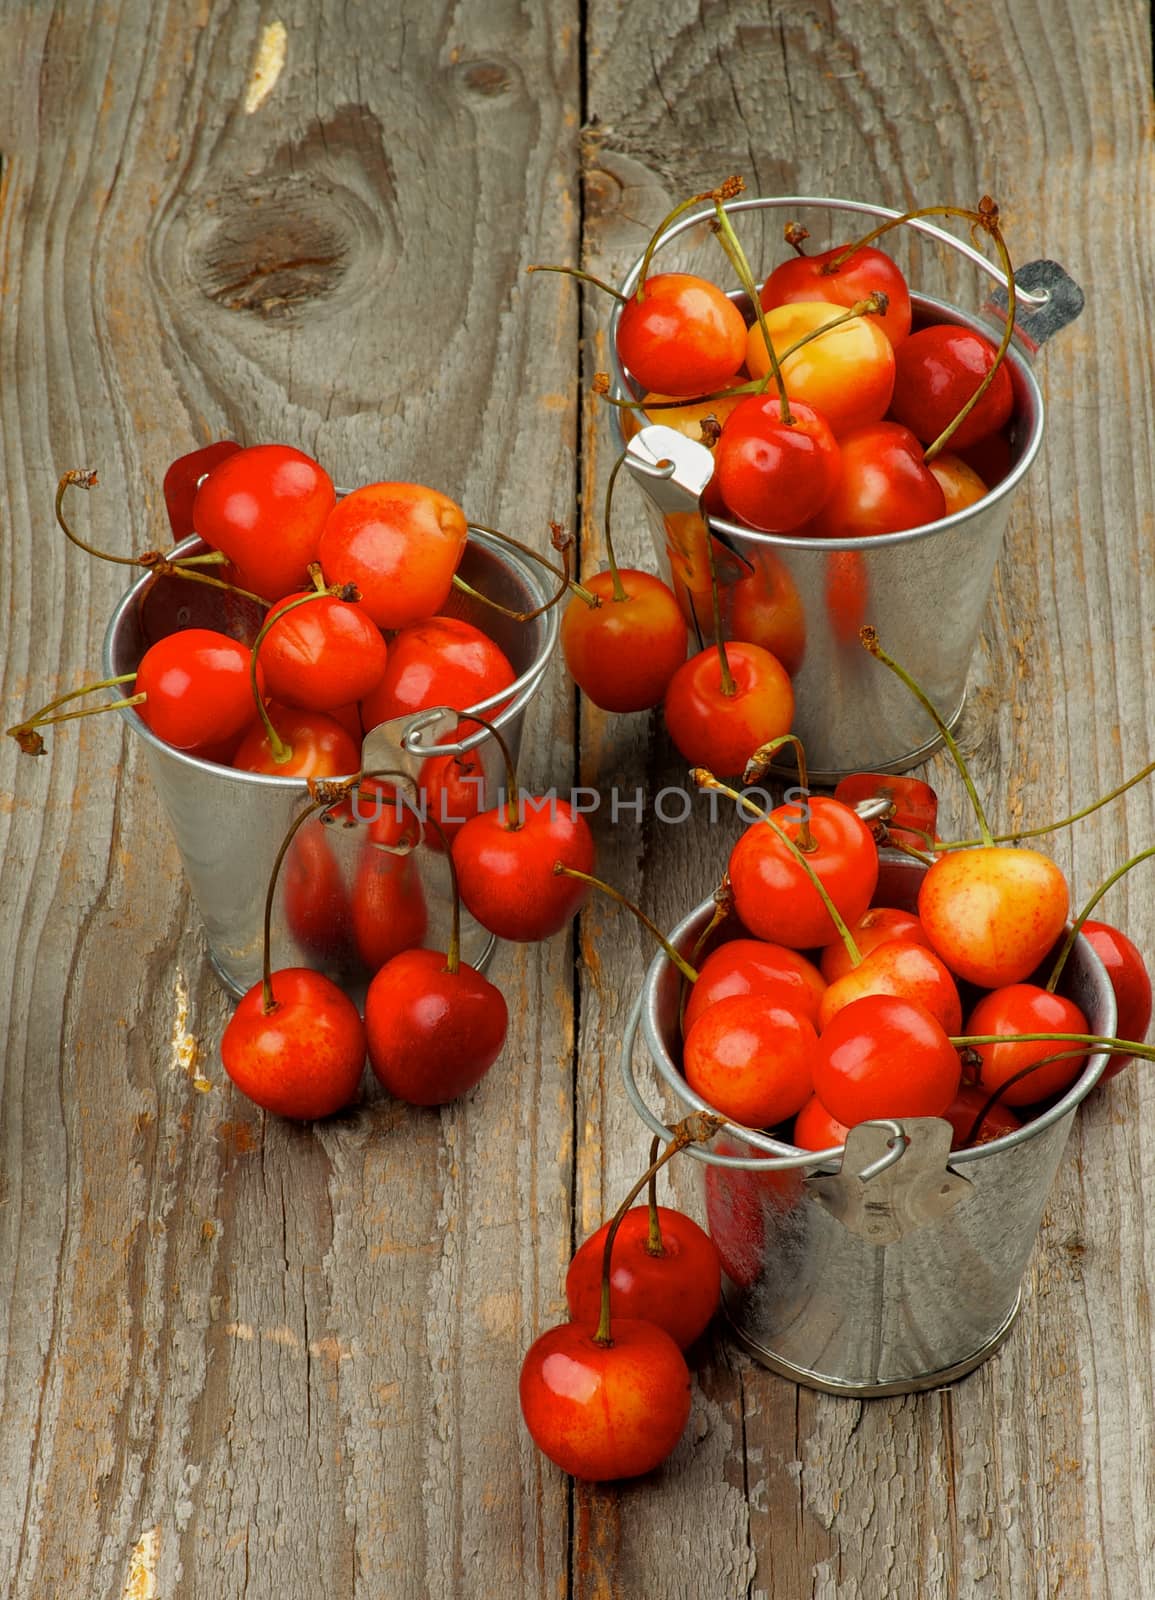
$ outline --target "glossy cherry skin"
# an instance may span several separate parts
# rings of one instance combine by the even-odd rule
[[[1134,943],[1119,930],[1108,924],[1089,919],[1083,922],[1081,931],[1103,962],[1115,993],[1117,1008],[1116,1037],[1140,1043],[1145,1041],[1152,1014],[1152,985],[1143,956]],[[1110,1056],[1101,1078],[1100,1083],[1110,1080],[1135,1058],[1129,1054],[1118,1050]]]
[[[923,526],[941,519],[946,509],[943,491],[924,462],[922,446],[911,431],[888,420],[866,426],[841,436],[841,476],[833,494],[804,531],[819,537],[844,538],[873,536]]]
[[[593,1329],[573,1322],[555,1327],[540,1336],[527,1352],[520,1374],[519,1397],[523,1418],[536,1446],[563,1471],[585,1481],[609,1481],[640,1476],[655,1469],[675,1448],[688,1420],[691,1401],[690,1379],[683,1355],[669,1335],[651,1322],[614,1318],[611,1345],[597,1343]]]
[[[839,935],[817,890],[796,857],[767,824],[758,820],[748,827],[731,852],[729,868],[737,914],[745,926],[760,938],[803,950],[821,947]],[[809,798],[810,828],[816,847],[806,859],[827,890],[844,921],[852,924],[871,904],[878,878],[878,852],[869,830],[853,810],[825,796],[813,795]],[[784,805],[769,813],[772,820],[796,843],[802,823],[797,805]]]
[[[849,927],[861,955],[866,956],[880,945],[894,939],[928,945],[929,941],[916,914],[897,908],[872,906]],[[819,963],[822,974],[827,983],[832,983],[854,969],[854,965],[844,943],[839,939],[823,949]]]
[[[222,1036],[221,1053],[225,1070],[241,1092],[265,1110],[291,1119],[310,1120],[331,1115],[348,1105],[356,1095],[364,1063],[366,1047],[365,1032],[355,1005],[333,982],[310,968],[287,968],[272,974],[274,1009],[264,1013],[262,983],[255,984],[240,1001]]]
[[[836,490],[841,468],[841,452],[828,421],[813,405],[791,398],[789,422],[783,420],[777,392],[770,392],[750,396],[736,405],[715,447],[715,477],[723,502],[731,513],[760,531],[786,533],[799,528],[822,510]]]
[[[989,846],[949,852],[940,856],[923,878],[918,897],[919,918],[934,949],[956,975],[983,988],[994,989],[1020,981],[1034,972],[1064,930],[1069,907],[1068,885],[1059,868],[1048,858],[1035,850]]]
[[[349,940],[351,906],[344,879],[328,838],[332,828],[313,816],[298,830],[289,847],[281,870],[281,891],[286,925],[298,944],[318,958],[338,958],[345,955]]]
[[[308,603],[298,605],[274,623],[261,644],[259,655],[269,694],[283,704],[330,713],[359,701],[377,686],[386,670],[387,645],[379,629],[358,604],[319,594]],[[269,613],[274,617],[298,596],[290,595]]]
[[[572,919],[588,896],[588,885],[553,871],[556,862],[588,874],[593,871],[596,853],[593,838],[584,817],[561,798],[523,796],[520,808],[523,821],[511,828],[505,804],[470,819],[458,832],[452,847],[462,903],[482,926],[503,939],[525,942],[547,938],[562,930]]]
[[[243,644],[210,629],[188,629],[159,638],[144,654],[137,671],[133,692],[148,696],[137,708],[143,722],[158,738],[174,748],[196,754],[225,744],[244,731],[257,716],[249,673],[250,652]]]
[[[984,498],[989,490],[981,477],[962,457],[944,451],[929,464],[930,470],[944,493],[945,515],[949,516],[966,509]]]
[[[676,405],[667,403],[680,398],[650,391],[641,399],[642,415],[632,410],[621,411],[623,433],[627,441],[648,424],[657,424],[673,428],[696,443],[704,443],[702,424],[714,422],[722,426],[742,396],[726,395],[704,401],[687,400]]]
[[[502,1051],[509,1017],[502,992],[471,967],[462,962],[455,973],[448,971],[444,952],[411,948],[393,957],[374,975],[366,996],[365,1019],[370,1065],[383,1087],[395,1098],[414,1105],[429,1106],[445,1104],[475,1087]]]
[[[322,466],[300,451],[284,445],[258,445],[235,451],[213,468],[198,489],[192,513],[196,531],[207,544],[225,553],[235,567],[237,584],[273,602],[305,585],[308,565],[317,558],[322,528],[335,502],[334,486]]]
[[[617,332],[617,350],[622,363],[643,388],[677,398],[702,396],[725,386],[744,363],[747,327],[739,310],[715,284],[688,273],[659,273],[646,279],[642,300],[634,293],[623,306]]]
[[[790,731],[794,714],[794,693],[789,675],[773,655],[756,645],[731,640],[726,646],[726,656],[736,688],[732,696],[723,693],[721,660],[717,647],[712,645],[690,657],[673,675],[665,696],[664,713],[667,729],[681,755],[694,766],[701,766],[720,776],[740,774],[757,747]]]
[[[891,415],[910,430],[926,445],[936,440],[972,396],[994,364],[998,347],[977,333],[949,324],[936,324],[913,333],[898,350]],[[1013,408],[1013,391],[1009,369],[1003,363],[979,403],[948,440],[951,451],[965,448],[1002,428],[1009,419]]]
[[[570,600],[561,620],[561,641],[566,663],[573,679],[592,702],[603,710],[621,713],[640,711],[660,704],[672,677],[686,659],[687,629],[676,599],[669,586],[651,574],[631,569],[620,569],[620,578],[628,599],[614,600],[612,574],[606,570],[584,581],[584,586],[602,602],[593,608],[577,594]]]
[[[278,764],[262,722],[253,723],[234,756],[233,765],[238,770],[288,777],[326,778],[355,774],[360,768],[360,751],[343,727],[324,713],[283,706],[273,702],[266,707],[270,719],[280,738],[292,750],[288,760]]]
[[[688,1032],[701,1014],[719,1000],[745,994],[771,993],[817,1026],[819,1005],[827,984],[815,965],[795,949],[754,939],[734,939],[718,947],[701,964],[697,981],[691,987],[683,1015],[683,1033]]]
[[[439,853],[443,853],[442,831],[451,844],[463,824],[478,814],[485,794],[484,766],[478,750],[474,748],[461,755],[430,756],[423,762],[418,779],[426,810],[425,844]],[[463,731],[476,731],[476,724],[462,723],[455,732],[454,742],[464,736]]]
[[[770,1128],[795,1115],[814,1091],[812,1072],[817,1042],[814,1025],[771,993],[734,996],[718,1001],[699,1016],[685,1038],[683,1068],[687,1083],[705,1101],[728,1118],[751,1128]]]
[[[362,702],[362,718],[367,731],[390,719],[438,706],[462,709],[475,705],[515,683],[516,673],[502,649],[484,631],[461,619],[438,616],[402,628],[391,642],[387,667],[376,688]]]
[[[854,1000],[873,994],[888,994],[918,1002],[936,1018],[948,1035],[956,1035],[961,1025],[962,1007],[956,983],[947,967],[926,943],[894,939],[882,943],[865,956],[859,965],[831,983],[822,999],[819,1016],[819,1030],[824,1031],[837,1013]]]
[[[446,601],[467,540],[467,524],[460,506],[439,491],[417,484],[389,482],[365,486],[344,497],[329,514],[320,538],[319,557],[327,582],[356,585],[365,611],[382,629],[399,629],[440,612]]]
[[[1087,1058],[1078,1045],[1049,1041],[1015,1041],[1008,1038],[1005,1042],[973,1046],[982,1061],[978,1083],[989,1095],[1022,1070],[1062,1052],[1075,1051],[1074,1055],[1041,1066],[1004,1090],[1001,1102],[1011,1106],[1032,1105],[1066,1091],[1081,1074]],[[1071,1000],[1031,983],[1015,983],[996,990],[982,997],[967,1020],[966,1035],[1012,1035],[1037,1032],[1086,1034],[1091,1030],[1082,1011]]]
[[[885,995],[873,995],[853,1001],[834,1017],[819,1039],[814,1065],[814,1091],[828,1111],[849,1129],[866,1119],[941,1116],[956,1096],[961,1077],[961,1059],[945,1031],[925,1007],[907,1000]]]
[[[163,481],[163,491],[174,542],[181,542],[196,532],[193,510],[197,492],[204,477],[225,459],[240,450],[240,446],[231,440],[222,440],[176,458],[167,469]]]
[[[792,1143],[799,1148],[816,1151],[835,1148],[844,1144],[850,1129],[831,1115],[815,1094],[797,1113],[792,1134]]]
[[[642,1320],[659,1325],[684,1352],[701,1336],[717,1309],[720,1295],[720,1267],[718,1251],[710,1237],[694,1221],[679,1210],[658,1206],[661,1253],[649,1253],[649,1206],[640,1204],[626,1213],[614,1239],[611,1273],[611,1307],[615,1323],[618,1317]],[[573,1322],[596,1328],[600,1314],[604,1245],[609,1226],[608,1221],[580,1245],[565,1276],[567,1301]]]
[[[803,401],[820,413],[836,438],[854,428],[882,420],[887,410],[895,382],[895,352],[891,343],[873,317],[859,315],[828,330],[788,357],[785,352],[797,341],[843,316],[846,308],[832,303],[806,302],[780,306],[767,313],[765,318],[791,404]],[[746,362],[752,377],[763,378],[770,366],[762,330],[756,322],[749,329]]]
[[[898,843],[909,843],[917,849],[925,850],[936,841],[938,797],[931,785],[908,776],[867,773],[854,773],[840,780],[834,791],[834,797],[853,807],[868,799],[881,799],[889,802],[890,812],[883,819],[888,837]]]
[[[971,1139],[970,1134],[978,1116],[990,1099],[990,1091],[963,1083],[951,1104],[943,1114],[953,1128],[952,1149],[970,1148],[989,1143],[1019,1129],[1022,1125],[1021,1120],[1000,1101],[996,1102],[984,1116],[976,1135]]]
[[[848,309],[878,290],[887,295],[888,307],[884,315],[871,318],[872,324],[882,329],[893,346],[898,346],[910,332],[912,312],[909,290],[905,278],[893,260],[872,245],[860,248],[839,265],[834,264],[847,247],[841,245],[812,256],[796,256],[788,259],[775,268],[762,287],[760,298],[765,310],[784,304],[817,300],[835,303]]]

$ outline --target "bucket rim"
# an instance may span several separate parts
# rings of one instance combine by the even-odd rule
[[[978,502],[933,522],[895,532],[838,539],[764,532],[713,514],[704,516],[707,527],[727,540],[779,549],[842,551],[897,548],[961,526],[1013,493],[1035,460],[1040,448],[1045,421],[1045,405],[1040,387],[1027,355],[1012,340],[1004,358],[1029,393],[1033,423],[1020,457],[1005,477]],[[885,219],[903,216],[901,211],[871,203],[810,196],[756,196],[724,203],[727,213],[767,209],[812,207],[825,210],[842,210]],[[1005,288],[1006,280],[1000,269],[966,242],[920,218],[908,226],[948,246],[980,268],[997,285]],[[913,309],[929,310],[989,339],[991,328],[976,314],[951,303],[912,289],[910,293]],[[615,397],[641,398],[631,387],[618,355],[616,335],[624,301],[617,301],[609,323],[609,353]],[[713,217],[713,207],[687,214],[663,233],[654,254],[683,233]],[[636,287],[644,256],[639,256],[619,285],[619,292],[626,300]],[[611,407],[615,441],[624,448],[625,443],[616,409]],[[731,292],[731,299],[745,299],[742,290]]]
[[[651,1131],[668,1139],[669,1131],[644,1102],[635,1079],[632,1057],[639,1030],[660,1078],[690,1112],[711,1112],[715,1109],[690,1087],[663,1044],[659,1032],[658,984],[671,964],[664,950],[659,950],[650,962],[626,1023],[621,1054],[621,1066],[629,1100]],[[690,1154],[707,1165],[747,1168],[763,1171],[832,1166],[843,1158],[845,1145],[818,1152],[806,1151],[761,1131],[728,1123],[718,1130],[721,1136],[733,1138],[764,1155],[722,1156],[697,1143],[687,1147]],[[1054,1104],[1018,1129],[993,1141],[950,1153],[949,1166],[967,1165],[1005,1152],[1040,1135],[1072,1113],[1099,1082],[1111,1052],[1102,1050],[1090,1054],[1080,1076]],[[684,917],[667,937],[677,950],[691,945],[717,910],[712,896]],[[1115,1026],[1114,997],[1107,970],[1088,939],[1080,934],[1075,944],[1081,962],[1088,964],[1109,1005],[1111,1028]],[[909,861],[901,852],[880,851],[887,861]],[[884,1121],[903,1122],[901,1117]]]
[[[487,717],[501,730],[510,720],[524,712],[539,687],[555,651],[560,631],[559,607],[551,606],[537,619],[543,627],[541,646],[530,665],[507,687],[463,710],[463,720],[473,711]],[[308,793],[308,779],[244,772],[202,759],[168,745],[150,730],[133,706],[116,708],[128,726],[154,750],[167,758],[201,773],[271,790]],[[534,564],[484,529],[468,523],[468,538],[517,572],[533,599],[534,609],[550,600]],[[110,615],[101,647],[105,676],[114,676],[113,654],[122,624],[150,581],[152,575],[146,572],[123,594]],[[484,728],[450,746],[430,746],[421,753],[427,755],[470,751],[491,736]],[[197,553],[210,547],[195,533],[179,543],[171,553],[182,556]]]

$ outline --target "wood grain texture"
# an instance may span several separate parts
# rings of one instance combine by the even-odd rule
[[[118,727],[79,723],[37,764],[0,751],[0,1032],[0,1592],[17,1600],[124,1600],[134,1569],[155,1571],[154,1599],[463,1596],[757,1600],[1144,1595],[1155,1548],[1151,1477],[1154,1092],[1144,1072],[1127,1073],[1082,1112],[1048,1207],[1019,1325],[999,1357],[949,1392],[864,1404],[795,1390],[712,1333],[698,1350],[691,1426],[662,1472],[623,1487],[573,1487],[532,1449],[517,1416],[516,1370],[532,1336],[560,1316],[570,1246],[614,1208],[648,1143],[618,1083],[619,1040],[650,948],[623,912],[594,900],[570,942],[500,954],[514,1024],[502,1064],[463,1105],[418,1117],[369,1092],[357,1111],[307,1131],[263,1119],[224,1082],[216,1047],[229,1007],[212,976],[139,753]],[[219,434],[297,442],[348,483],[391,474],[438,483],[484,520],[537,539],[582,496],[583,560],[599,561],[601,496],[613,452],[605,414],[577,385],[606,364],[606,305],[557,278],[523,279],[529,261],[577,260],[611,280],[623,274],[670,203],[737,170],[753,192],[837,194],[902,204],[998,196],[1017,259],[1053,255],[1087,288],[1087,313],[1039,357],[1049,416],[1045,450],[1016,506],[974,669],[962,740],[996,819],[1035,822],[1081,804],[1151,759],[1155,512],[1150,315],[1137,288],[1153,277],[1150,8],[1111,0],[1091,14],[1071,0],[1005,0],[864,7],[730,0],[402,6],[6,3],[0,216],[3,703],[21,711],[90,672],[122,576],[63,552],[53,532],[50,495],[63,467],[97,465],[104,486],[78,510],[101,542],[126,550],[164,537],[160,474],[171,456]],[[595,820],[604,873],[670,925],[713,887],[734,833],[697,802],[694,827],[660,822],[652,799],[684,778],[656,717],[609,718],[575,699],[556,672],[525,730],[525,782],[594,785],[606,796]],[[1148,785],[1051,844],[1081,896],[1155,831]],[[1140,874],[1103,906],[1146,949],[1155,949],[1155,894]],[[920,287],[973,304],[974,276],[929,248],[906,257]],[[255,112],[244,109],[263,30],[279,19],[287,35],[285,68]],[[639,500],[623,486],[614,526],[625,559],[653,564]],[[969,828],[962,786],[936,757],[946,830]],[[680,1203],[699,1211],[697,1174],[683,1161],[668,1180]],[[684,259],[714,264],[707,236]]]

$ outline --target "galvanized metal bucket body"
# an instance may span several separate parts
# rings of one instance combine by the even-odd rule
[[[905,1119],[899,1124],[868,1124],[852,1130],[842,1155],[817,1157],[758,1133],[726,1130],[707,1147],[691,1147],[703,1165],[708,1228],[723,1258],[725,1307],[736,1337],[761,1362],[797,1382],[826,1391],[866,1397],[934,1388],[972,1371],[1002,1343],[1019,1309],[1022,1279],[1077,1106],[1098,1080],[1107,1058],[1100,1052],[1090,1056],[1077,1083],[1049,1109],[1016,1132],[991,1143],[950,1154],[951,1126],[939,1118]],[[676,1101],[678,1117],[708,1108],[680,1075],[679,975],[663,954],[652,962],[627,1032],[623,1058],[628,1093],[651,1129],[663,1129],[637,1088],[631,1055],[639,1024],[659,1076]],[[1078,940],[1060,986],[1082,1009],[1094,1033],[1111,1036],[1117,1026],[1114,995],[1104,968],[1086,940]],[[913,908],[923,867],[886,851],[878,902]],[[709,900],[683,921],[670,937],[681,951],[690,950],[716,908]]]
[[[178,752],[155,737],[132,707],[121,712],[141,742],[154,785],[169,821],[202,922],[213,966],[229,988],[241,995],[261,976],[263,915],[267,886],[278,848],[293,819],[310,800],[305,780],[244,773]],[[273,966],[306,965],[322,969],[356,995],[369,976],[349,927],[350,899],[359,870],[365,869],[366,833],[378,812],[369,801],[358,807],[361,824],[326,828],[306,822],[302,835],[316,829],[299,864],[317,894],[331,878],[331,904],[313,905],[311,922],[327,923],[333,933],[318,940],[287,903],[288,873],[281,872],[272,923]],[[104,641],[105,672],[111,676],[135,670],[144,651],[160,633],[187,626],[214,627],[250,638],[252,618],[219,591],[169,578],[144,578],[127,592],[112,615]],[[526,709],[541,683],[557,642],[557,608],[527,623],[517,623],[454,589],[443,611],[477,625],[502,647],[518,675],[512,687],[472,707],[497,725],[516,759]],[[456,712],[435,710],[375,728],[364,741],[363,770],[399,769],[415,778],[430,755],[477,753],[484,781],[477,786],[482,808],[495,804],[506,778],[496,741],[484,729],[455,741]],[[531,612],[548,598],[537,570],[489,533],[472,528],[459,571],[468,584],[514,611]],[[450,879],[444,854],[424,840],[429,832],[402,810],[405,827],[393,854],[425,909],[424,945],[444,949],[450,924]],[[495,941],[467,916],[463,917],[462,956],[474,966],[486,960]],[[182,554],[201,548],[198,540],[180,546]]]
[[[858,644],[858,629],[872,623],[887,648],[917,677],[952,726],[961,714],[969,666],[1015,493],[1039,451],[1044,425],[1043,400],[1029,361],[1035,349],[1082,308],[1082,294],[1055,263],[1034,261],[1015,273],[1021,309],[1006,360],[1014,391],[1010,471],[979,503],[932,524],[888,535],[839,540],[759,533],[718,516],[705,519],[698,500],[712,473],[712,452],[660,423],[644,428],[628,443],[627,465],[645,492],[658,555],[692,629],[704,643],[713,637],[705,526],[713,532],[727,636],[765,645],[781,656],[793,679],[796,701],[794,729],[805,742],[812,779],[829,784],[855,770],[902,771],[924,760],[939,744],[909,693]],[[898,215],[888,208],[810,197],[741,200],[726,207],[732,214],[773,209],[805,222],[807,209],[850,211],[881,219]],[[978,317],[937,299],[913,293],[914,323],[949,322],[997,339],[997,306]],[[927,222],[911,225],[966,257],[1001,285],[1003,275],[969,245]],[[657,252],[704,219],[699,212],[668,229]],[[618,393],[635,393],[619,363],[616,369]],[[640,262],[621,287],[627,295],[636,284]],[[673,472],[654,473],[660,461],[673,462]]]

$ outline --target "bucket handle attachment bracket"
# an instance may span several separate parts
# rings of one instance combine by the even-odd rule
[[[965,1200],[972,1187],[970,1181],[948,1167],[953,1130],[949,1122],[937,1117],[905,1118],[897,1128],[904,1145],[901,1163],[884,1163],[885,1151],[895,1141],[883,1138],[884,1123],[861,1123],[849,1131],[839,1173],[813,1175],[804,1181],[829,1212],[850,1231],[879,1246],[891,1244],[930,1223],[941,1220]]]

